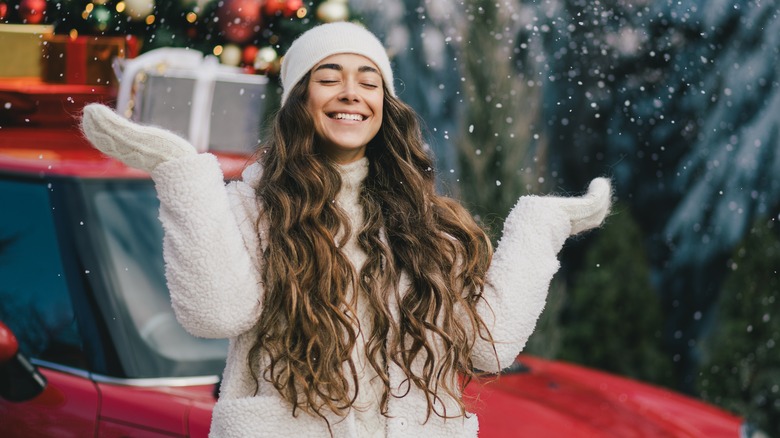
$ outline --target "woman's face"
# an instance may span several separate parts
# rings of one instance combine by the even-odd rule
[[[312,68],[308,88],[307,109],[313,118],[316,132],[323,145],[325,153],[337,162],[344,164],[360,159],[365,155],[365,149],[370,140],[377,134],[382,124],[384,91],[382,77],[378,67],[366,57],[354,54],[336,54],[326,58]]]

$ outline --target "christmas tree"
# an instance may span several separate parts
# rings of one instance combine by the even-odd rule
[[[279,58],[299,34],[314,26],[325,22],[342,21],[350,18],[347,0],[206,0],[180,0],[170,1],[148,0],[30,0],[0,1],[0,23],[52,24],[56,34],[110,36],[125,35],[135,37],[140,53],[162,47],[187,47],[218,56],[223,64],[242,67],[251,72],[277,74],[279,66]]]

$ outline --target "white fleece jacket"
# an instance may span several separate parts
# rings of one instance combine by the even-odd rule
[[[259,393],[254,395],[255,385],[247,365],[247,354],[254,341],[254,328],[260,315],[263,292],[258,247],[265,244],[265,231],[257,232],[258,205],[254,194],[259,174],[257,164],[247,167],[242,180],[225,185],[218,161],[209,153],[182,157],[161,164],[151,172],[161,202],[160,217],[165,231],[164,250],[167,278],[174,310],[180,323],[194,336],[231,339],[219,400],[214,408],[210,438],[283,437],[328,437],[327,425],[320,419],[300,412],[294,419],[290,407],[269,384],[261,381]],[[572,209],[559,198],[522,197],[506,219],[503,235],[489,269],[485,300],[479,311],[491,330],[499,360],[496,364],[492,345],[479,341],[473,352],[473,365],[481,370],[496,372],[511,364],[530,336],[544,305],[550,280],[559,267],[557,254],[572,231]],[[446,420],[434,415],[426,421],[426,399],[422,392],[413,387],[405,397],[389,397],[388,418],[382,418],[380,436],[446,438],[477,436],[478,424],[476,415]],[[354,220],[362,221],[362,212],[357,204],[357,190],[367,171],[366,159],[343,167],[341,176],[345,182],[338,200]],[[353,410],[345,418],[329,416],[335,437],[359,438],[359,426],[367,421]],[[409,389],[402,371],[390,363],[388,369],[392,394],[401,395]],[[353,242],[342,250],[358,269],[366,258]],[[399,290],[403,290],[409,281],[402,277]],[[596,220],[596,226],[603,219],[606,209]],[[445,405],[454,406],[454,400],[444,400]],[[371,393],[360,398],[370,401]]]

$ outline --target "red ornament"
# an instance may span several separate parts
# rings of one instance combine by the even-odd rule
[[[259,49],[257,46],[249,45],[243,49],[242,54],[242,63],[247,66],[253,66]]]
[[[7,15],[8,7],[7,3],[3,2],[0,2],[0,20],[4,20],[5,19]]]
[[[262,19],[262,0],[226,0],[221,8],[217,12],[219,26],[228,41],[239,44],[251,40],[253,36],[260,31]]]
[[[303,7],[303,0],[287,0],[285,5],[285,9],[284,14],[286,17],[290,17],[296,14],[299,9]]]
[[[266,0],[264,4],[264,13],[269,16],[282,15],[286,17],[290,17],[296,14],[296,13],[303,5],[303,0]]]
[[[281,15],[284,9],[285,0],[266,0],[263,6],[264,12],[267,16]]]
[[[19,4],[18,10],[19,16],[22,19],[23,23],[30,24],[39,24],[44,21],[46,9],[46,0],[22,0]]]

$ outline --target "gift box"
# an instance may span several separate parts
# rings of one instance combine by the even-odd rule
[[[213,55],[205,57],[198,51],[175,48],[161,48],[127,61],[117,69],[122,71],[117,101],[117,112],[139,123],[150,124],[168,129],[188,139],[198,151],[216,151],[243,154],[253,153],[257,146],[264,114],[268,79],[264,76],[244,73],[238,68],[221,65]]]
[[[43,38],[53,34],[53,27],[49,25],[15,24],[0,24],[0,53],[2,53],[2,62],[0,62],[0,77],[34,77],[39,78],[41,74],[40,58]]]
[[[109,105],[113,105],[116,97],[116,88],[86,85],[53,84],[44,82],[39,78],[23,77],[25,78],[0,78],[0,139],[7,128],[20,127],[27,129],[34,127],[49,128],[71,127],[75,128],[79,121],[78,115],[86,103],[99,102]]]
[[[115,37],[99,36],[81,36],[73,37],[66,35],[51,35],[44,38],[40,62],[42,67],[42,80],[51,83],[96,85],[107,86],[114,85],[118,82],[111,64],[115,58],[125,58],[128,54],[126,37],[120,36]]]

